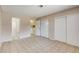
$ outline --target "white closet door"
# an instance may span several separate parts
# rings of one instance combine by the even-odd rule
[[[48,20],[44,19],[46,20],[41,20],[41,36],[49,38],[48,37]]]
[[[70,14],[72,15],[68,15],[67,20],[67,43],[77,46],[79,46],[79,14]]]
[[[18,18],[12,18],[12,39],[19,39],[20,37],[20,19]]]
[[[55,39],[59,41],[66,42],[66,16],[61,16],[63,17],[59,17],[55,18]]]
[[[39,19],[36,23],[36,35],[39,36],[40,36],[40,21]]]

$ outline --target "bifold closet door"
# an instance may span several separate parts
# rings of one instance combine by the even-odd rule
[[[12,39],[14,40],[15,39],[19,39],[20,37],[20,19],[18,18],[14,18],[13,16],[12,21]]]
[[[66,16],[62,16],[60,17],[56,17],[55,20],[55,39],[62,42],[66,42]]]
[[[40,32],[41,36],[48,38],[48,20],[46,19],[41,20],[41,21],[40,25],[41,24],[40,28]]]
[[[67,18],[67,43],[74,45],[79,47],[79,14],[70,14],[72,15],[68,15]]]
[[[39,36],[40,36],[40,29],[41,31],[40,24],[40,20],[37,20],[36,23],[36,35]]]

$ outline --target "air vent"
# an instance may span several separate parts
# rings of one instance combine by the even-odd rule
[[[43,6],[44,5],[40,5],[38,6],[42,8]]]

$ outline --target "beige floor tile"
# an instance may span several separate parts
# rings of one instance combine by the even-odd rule
[[[56,53],[75,53],[73,52],[78,53],[79,52],[79,48],[65,43],[54,40],[52,40],[42,37],[37,36],[35,37],[31,37],[23,39],[15,40],[7,42],[4,42],[1,47],[0,49],[3,54],[3,52],[6,53],[24,53],[28,52],[28,53],[32,52],[39,53],[49,53],[47,52],[53,53],[51,52]]]

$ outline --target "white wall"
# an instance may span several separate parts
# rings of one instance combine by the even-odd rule
[[[24,38],[30,37],[31,35],[32,29],[31,31],[30,19],[28,18],[21,18],[20,25],[20,37],[21,39]]]
[[[11,32],[12,28],[11,30],[12,26],[11,28],[12,24],[11,25],[12,21],[11,23],[12,16],[7,13],[3,13],[2,11],[2,40],[1,38],[0,42],[2,42],[6,41],[11,40]]]
[[[41,33],[41,29],[40,26],[41,28],[40,23],[41,25],[40,20],[37,20],[36,23],[36,35],[39,36],[41,35],[40,31]]]

